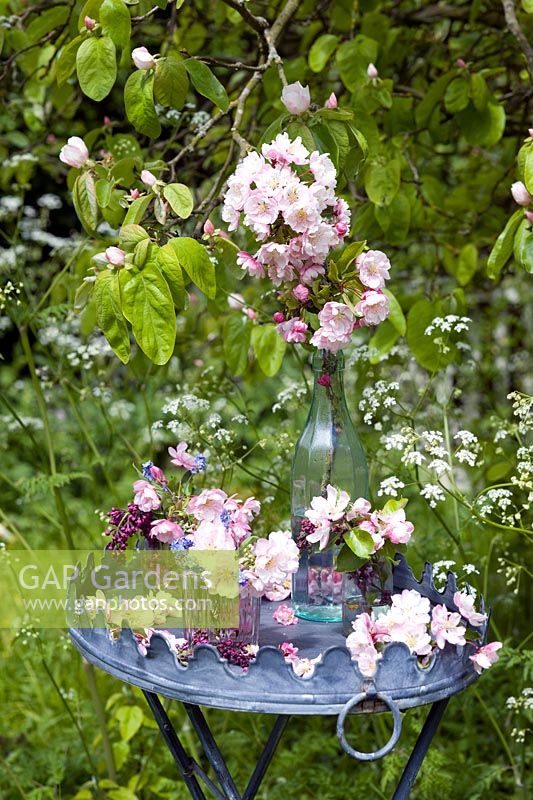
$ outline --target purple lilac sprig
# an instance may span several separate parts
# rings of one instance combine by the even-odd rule
[[[129,539],[136,534],[149,538],[153,516],[151,512],[144,512],[136,504],[129,503],[126,511],[113,507],[107,514],[109,526],[104,535],[111,536],[111,541],[106,545],[106,549],[111,550],[125,550]]]

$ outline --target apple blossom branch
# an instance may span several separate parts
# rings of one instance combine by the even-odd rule
[[[506,24],[509,31],[515,38],[525,57],[528,65],[528,70],[533,80],[533,48],[523,31],[517,19],[514,0],[502,0],[502,4],[504,12]]]

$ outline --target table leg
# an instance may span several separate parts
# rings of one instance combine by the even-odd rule
[[[287,715],[279,715],[276,720],[269,735],[268,739],[254,770],[243,795],[243,800],[253,800],[260,786],[264,776],[276,750],[286,725],[290,717]]]
[[[449,701],[448,697],[433,704],[427,716],[414,748],[403,772],[402,776],[394,794],[392,800],[405,800],[409,797],[411,789],[431,743]]]
[[[203,792],[194,774],[196,763],[186,752],[181,743],[157,694],[144,690],[144,694],[167,745],[173,757],[182,777],[186,784],[193,800],[206,800]]]

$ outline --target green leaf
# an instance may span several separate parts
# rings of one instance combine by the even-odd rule
[[[375,162],[368,165],[365,171],[364,182],[365,190],[372,203],[379,205],[389,205],[394,198],[398,191],[400,186],[400,164],[398,160],[394,159],[385,163]]]
[[[490,279],[496,279],[513,252],[513,246],[515,234],[523,217],[523,212],[521,208],[511,216],[502,232],[499,235],[493,247],[488,259],[487,266],[487,274]]]
[[[166,107],[171,107],[181,111],[186,101],[189,87],[189,81],[187,72],[180,57],[170,53],[166,58],[158,60],[156,65],[155,74],[154,91],[157,102]]]
[[[352,572],[362,567],[368,560],[367,558],[361,558],[357,556],[353,552],[348,546],[347,544],[343,544],[336,558],[335,565],[336,570],[340,572]]]
[[[108,206],[111,198],[112,187],[113,189],[112,183],[104,179],[97,180],[95,185],[96,197],[98,204],[102,209]]]
[[[161,131],[161,126],[155,110],[153,93],[154,83],[154,77],[153,70],[137,70],[127,78],[124,90],[124,99],[127,117],[138,132],[153,138],[158,137]]]
[[[139,242],[150,238],[146,230],[142,227],[136,224],[128,224],[124,223],[120,230],[119,239],[119,244],[121,248],[127,252],[133,251]]]
[[[211,101],[223,111],[227,111],[229,107],[229,100],[225,89],[207,65],[200,61],[192,59],[186,59],[183,63],[197,92]]]
[[[56,78],[58,85],[63,85],[76,69],[76,57],[77,51],[83,40],[81,36],[77,36],[62,48],[57,59],[56,66]]]
[[[104,270],[98,274],[94,287],[93,299],[95,306],[97,323],[117,356],[124,363],[128,363],[130,356],[130,344],[128,330],[122,311],[118,275],[117,271]]]
[[[125,216],[123,223],[125,225],[132,223],[137,224],[141,221],[153,197],[153,196],[149,194],[145,196],[138,198],[131,203]]]
[[[478,263],[478,251],[475,245],[471,243],[468,243],[462,248],[460,252],[458,265],[455,277],[461,286],[466,286],[472,279],[477,269]]]
[[[454,72],[448,72],[443,75],[434,83],[430,86],[426,94],[417,107],[415,111],[415,117],[418,128],[426,128],[435,109],[444,95],[448,85],[454,77]]]
[[[524,160],[524,182],[529,192],[533,195],[533,147],[530,145],[528,149],[526,150]]]
[[[218,236],[214,238],[214,253],[217,260],[217,264],[225,268],[230,274],[239,279],[243,278],[243,271],[237,264],[237,260],[239,248],[235,243],[222,237]]]
[[[531,228],[531,224],[527,219],[523,219],[519,226],[514,239],[514,257],[518,264],[528,273],[533,273],[533,232]]]
[[[26,29],[28,41],[33,44],[38,42],[47,34],[55,29],[60,27],[69,19],[70,8],[66,5],[57,5],[46,10],[39,11],[36,17],[34,17]]]
[[[115,82],[117,70],[115,45],[110,37],[105,36],[98,38],[91,36],[80,45],[76,57],[77,74],[80,87],[85,95],[96,101],[100,101],[109,94]]]
[[[318,73],[323,70],[331,56],[335,51],[339,41],[339,37],[331,34],[324,34],[314,41],[309,53],[308,62],[310,67],[313,72]]]
[[[133,253],[133,262],[136,267],[142,268],[150,256],[153,248],[149,238],[143,238],[135,245]]]
[[[470,98],[470,86],[468,81],[465,77],[461,76],[451,81],[448,85],[445,92],[444,99],[445,108],[451,113],[455,113],[464,109],[468,105]]]
[[[122,49],[128,48],[130,42],[131,32],[131,20],[128,8],[122,0],[104,0],[100,8],[99,20],[104,34],[109,36],[113,41],[116,47]]]
[[[388,320],[400,335],[405,335],[407,326],[405,317],[401,307],[397,299],[388,289],[384,288],[382,291],[387,297],[389,301],[389,313]]]
[[[121,739],[128,742],[139,730],[141,727],[143,719],[143,711],[137,706],[126,705],[118,709],[116,716],[119,722],[119,727]]]
[[[377,351],[371,354],[369,360],[371,364],[378,364],[387,353],[389,352],[399,339],[400,334],[396,328],[387,319],[379,325],[369,342],[369,347],[371,351]]]
[[[278,335],[275,324],[269,323],[264,325],[257,326],[253,327],[251,339],[254,351],[261,369],[268,377],[274,376],[280,369],[286,349],[286,342]]]
[[[107,793],[109,800],[138,800],[138,795],[129,789],[124,787],[111,788]]]
[[[248,354],[250,343],[252,326],[249,320],[240,312],[227,317],[224,324],[223,335],[224,356],[229,369],[233,375],[241,375],[246,369],[248,362]]]
[[[358,529],[360,530],[353,530],[344,535],[344,541],[353,553],[360,558],[366,559],[370,557],[374,550],[374,542],[369,532]]]
[[[407,318],[407,342],[412,353],[420,365],[432,373],[437,372],[452,362],[457,357],[457,350],[452,343],[448,342],[449,349],[447,353],[442,353],[434,342],[433,337],[424,333],[435,317],[442,316],[442,305],[438,303],[433,303],[426,299],[422,299],[415,303],[409,311]],[[443,339],[447,334],[442,334]]]
[[[92,235],[96,234],[96,228],[98,220],[98,204],[97,204],[95,183],[92,174],[88,172],[83,172],[76,179],[73,187],[72,196],[74,206],[76,213],[86,232]]]
[[[136,340],[143,351],[152,362],[159,365],[166,364],[172,355],[176,336],[176,322],[173,299],[168,284],[155,263],[149,262],[139,273],[131,272],[129,277],[121,285],[124,312],[128,315]]]
[[[169,286],[175,306],[180,309],[185,306],[186,298],[185,286],[183,274],[176,254],[170,243],[166,243],[163,247],[159,248],[157,255],[157,263]]]
[[[524,11],[529,14],[533,14],[533,0],[521,0]]]
[[[337,51],[336,58],[336,62],[342,81],[348,90],[353,91],[368,81],[367,70],[369,63],[376,63],[378,52],[378,44],[375,40],[362,35],[357,35],[353,40],[342,44]]]
[[[390,498],[385,504],[382,511],[386,514],[394,513],[405,508],[408,502],[407,498],[398,498],[400,499]]]
[[[336,263],[339,274],[341,275],[345,273],[353,262],[364,250],[366,243],[365,241],[356,241],[349,244],[343,249],[339,257],[336,258]]]
[[[483,76],[478,73],[472,73],[470,80],[470,91],[473,103],[475,107],[478,111],[482,111],[486,108],[490,95],[487,85]]]
[[[458,114],[457,118],[462,131],[469,144],[490,147],[497,143],[502,137],[505,127],[506,115],[503,106],[495,103],[489,103],[483,111],[479,110],[472,104]]]
[[[173,183],[165,186],[163,190],[163,194],[165,198],[169,203],[174,213],[183,219],[187,219],[190,215],[193,209],[194,203],[192,193],[186,185],[178,183]]]
[[[173,249],[180,265],[185,271],[196,286],[210,299],[214,299],[216,294],[216,286],[215,269],[214,265],[210,259],[205,247],[195,240],[187,237],[173,238],[168,243]]]

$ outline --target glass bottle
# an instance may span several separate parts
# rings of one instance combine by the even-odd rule
[[[313,356],[314,389],[307,421],[295,448],[291,479],[291,509],[293,538],[298,539],[304,513],[315,496],[325,496],[328,483],[348,492],[351,498],[366,497],[368,492],[368,470],[364,451],[349,414],[345,398],[343,380],[344,354],[321,350]],[[338,622],[342,617],[342,575],[334,569],[337,548],[329,548],[325,551],[312,553],[302,549],[298,572],[293,576],[292,597],[294,609],[298,617],[315,621]]]

